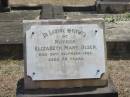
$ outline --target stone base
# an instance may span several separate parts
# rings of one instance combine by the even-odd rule
[[[104,87],[88,87],[76,88],[72,88],[56,89],[41,89],[29,90],[25,90],[24,87],[24,81],[23,79],[19,81],[17,87],[17,97],[48,97],[52,96],[53,97],[58,97],[56,96],[61,97],[65,96],[72,97],[118,97],[118,93],[115,88],[112,81],[110,80],[109,79],[108,86]]]
[[[57,89],[61,88],[59,89],[63,88],[67,88],[82,87],[104,87],[108,85],[108,76],[106,72],[100,79],[82,79],[68,80],[54,80],[40,81],[34,81],[29,77],[25,76],[24,79],[24,88],[28,90],[28,89],[32,89],[31,90],[33,89],[46,88],[53,88]]]

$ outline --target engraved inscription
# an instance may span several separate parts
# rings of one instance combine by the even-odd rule
[[[35,48],[35,51],[38,55],[38,57],[48,57],[47,61],[84,61],[84,57],[87,57],[92,55],[93,53],[94,55],[94,50],[96,50],[96,45],[94,44],[89,44],[83,45],[85,44],[80,44],[76,45],[79,40],[73,39],[71,39],[67,38],[71,35],[75,36],[76,39],[76,35],[80,36],[80,40],[82,38],[86,40],[87,42],[87,37],[85,32],[81,30],[77,29],[69,29],[71,28],[63,29],[60,28],[60,29],[55,28],[57,29],[50,30],[46,33],[41,32],[41,35],[43,35],[43,39],[46,40],[48,40],[49,37],[53,37],[53,35],[55,35],[61,38],[62,39],[56,39],[52,40],[53,44],[48,46],[40,45],[35,45],[34,50]],[[59,57],[60,56],[62,57]]]
[[[71,25],[67,24],[69,25],[35,25],[31,26],[30,30],[26,30],[26,42],[27,62],[27,74],[32,77],[33,80],[53,80],[72,79],[79,79],[96,78],[100,78],[101,74],[105,72],[105,59],[104,42],[103,29],[101,28],[96,24],[75,24]],[[97,70],[101,70],[100,71],[97,75]],[[35,75],[33,75],[33,72],[35,72]]]

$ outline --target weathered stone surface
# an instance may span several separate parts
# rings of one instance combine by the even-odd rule
[[[105,73],[105,53],[104,49],[105,49],[104,43],[105,45],[104,36],[104,26],[102,20],[100,23],[97,18],[97,22],[93,20],[89,19],[91,20],[81,21],[83,20],[75,21],[57,21],[59,20],[51,21],[51,20],[47,22],[45,21],[24,21],[24,32],[26,36],[26,49],[27,71],[27,75],[31,77],[34,80],[54,80],[73,79],[85,79],[96,78],[100,78],[103,73]],[[50,68],[52,68],[51,70],[50,72]],[[92,61],[95,60],[97,61]]]
[[[10,3],[11,5],[14,4],[29,5],[34,4],[32,5],[36,4],[34,5],[39,4],[48,4],[61,5],[94,5],[96,0],[10,0]]]
[[[42,9],[40,15],[40,19],[65,19],[64,13],[63,6],[55,6],[48,4],[44,4],[43,6],[42,4]]]
[[[16,11],[9,13],[0,13],[0,30],[1,28],[0,35],[0,44],[21,44],[23,43],[22,39],[23,41],[22,28],[22,21],[23,19],[27,20],[32,19],[30,20],[35,19],[39,16],[40,12],[40,11],[35,10],[37,11]],[[125,42],[130,41],[130,37],[129,39],[130,33],[130,29],[129,31],[130,27],[130,22],[128,21],[121,21],[123,22],[111,23],[106,23],[105,26],[106,26],[105,37],[107,42],[112,42],[116,41],[117,42],[122,42],[120,41]],[[98,18],[102,17],[103,19],[104,15],[96,14],[83,14],[75,12],[76,13],[69,13],[71,12],[67,13],[66,12],[67,18],[72,19],[90,18]]]
[[[28,20],[31,19],[35,19],[40,13],[40,11],[36,10],[38,11],[15,11],[17,12],[13,11],[15,12],[0,13],[0,44],[19,44],[23,43],[23,38],[22,31],[23,33],[22,28],[23,28],[22,24],[22,20],[25,19],[25,20],[28,19]]]
[[[1,28],[0,35],[0,44],[23,44],[22,24],[22,20],[25,19],[34,19],[39,16],[40,12],[39,10],[35,10],[35,11],[30,10],[28,11],[13,11],[9,13],[0,13],[0,30]],[[121,58],[120,57],[124,59],[125,58],[127,57],[129,59],[130,57],[128,57],[130,49],[129,45],[130,41],[130,23],[127,19],[127,21],[120,21],[120,16],[118,20],[118,21],[114,23],[115,22],[110,22],[105,24],[106,27],[105,36],[107,42],[108,52],[109,58],[113,58],[115,55],[117,58]],[[108,16],[106,17],[112,16],[111,19],[113,19],[113,14],[94,14],[86,13],[88,14],[81,12],[68,12],[70,13],[65,13],[68,19],[73,19],[90,18],[98,18],[103,17],[101,18]],[[119,51],[122,50],[124,52],[124,48],[126,48],[126,50],[125,52],[128,52],[123,54]],[[115,17],[119,15],[114,14],[114,18]],[[120,46],[120,44],[124,44],[124,46]],[[124,56],[125,54],[125,57]]]
[[[114,42],[123,41],[127,41],[125,42],[130,41],[129,38],[130,40],[130,34],[129,36],[130,32],[130,29],[129,31],[130,27],[129,24],[130,26],[130,22],[129,21],[127,22],[122,22],[115,24],[117,23],[106,23],[106,37],[107,41],[116,41]]]
[[[81,20],[75,21],[77,20],[69,21],[62,20],[38,21],[24,21],[24,30],[26,38],[26,54],[25,75],[25,88],[55,88],[74,87],[93,86],[103,86],[107,84],[107,78],[106,73],[103,77],[102,75],[107,72],[105,72],[105,53],[104,48],[105,50],[104,41],[104,37],[103,33],[104,31],[103,27],[104,27],[102,19],[90,19],[86,20]],[[76,55],[73,54],[75,53]],[[97,60],[95,61],[92,60]]]

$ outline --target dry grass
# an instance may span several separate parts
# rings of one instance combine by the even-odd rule
[[[7,60],[3,60],[5,61],[0,61],[0,84],[1,82],[0,89],[0,97],[15,97],[16,87],[16,86],[18,79],[20,79],[23,75],[23,61]],[[130,97],[130,60],[126,60],[126,61],[121,60],[119,61],[108,61],[108,65],[110,74],[119,92],[119,97]]]
[[[10,3],[13,4],[49,4],[47,3],[51,4],[62,5],[93,5],[94,4],[96,0],[10,0]]]
[[[1,83],[0,88],[0,97],[15,97],[16,86],[18,79],[20,79],[23,75],[23,65],[22,61],[7,60],[3,60],[5,61],[0,61],[0,85]]]
[[[130,60],[126,60],[126,61],[121,60],[119,61],[108,61],[109,69],[110,75],[113,80],[115,85],[117,88],[119,93],[119,97],[130,97]]]

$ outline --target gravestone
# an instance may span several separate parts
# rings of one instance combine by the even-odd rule
[[[27,20],[23,21],[24,28],[25,48],[24,46],[25,52],[25,72],[24,83],[21,85],[24,85],[23,89],[24,93],[19,92],[17,97],[32,97],[57,96],[57,93],[59,96],[68,95],[66,96],[83,95],[91,95],[87,97],[94,97],[97,95],[100,97],[117,97],[117,93],[113,87],[110,86],[113,84],[108,84],[108,80],[106,64],[106,53],[105,49],[106,49],[104,37],[104,21],[101,19],[94,19],[90,19],[70,20],[59,19],[41,20]],[[22,86],[17,86],[20,87]]]

